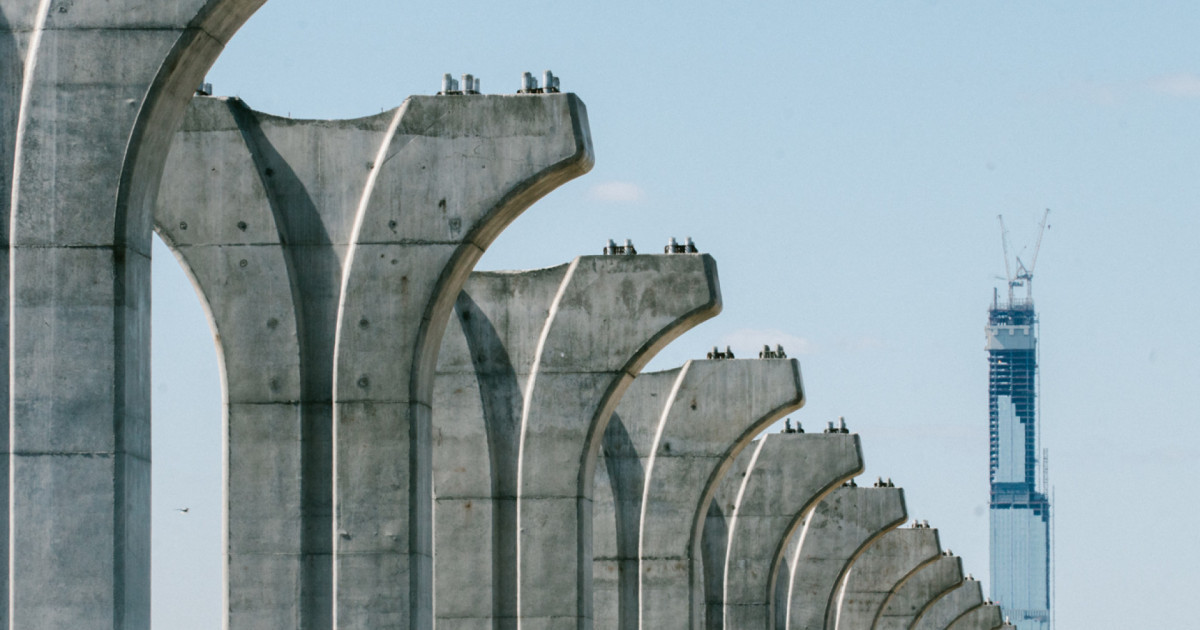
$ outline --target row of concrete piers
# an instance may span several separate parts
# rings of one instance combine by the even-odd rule
[[[225,475],[225,617],[229,630],[323,629],[551,628],[908,628],[965,630],[1002,628],[1000,611],[940,548],[934,528],[899,528],[908,518],[901,488],[846,486],[864,469],[860,438],[842,425],[822,433],[764,433],[805,403],[799,362],[767,346],[756,360],[736,360],[729,349],[665,372],[641,373],[649,361],[677,336],[721,311],[716,262],[690,242],[670,242],[664,255],[636,255],[633,246],[535,271],[474,273],[474,265],[500,232],[540,198],[591,168],[594,158],[585,106],[551,75],[522,75],[521,95],[482,95],[477,77],[445,78],[441,96],[414,96],[392,111],[348,121],[296,121],[255,111],[239,100],[193,95],[222,47],[264,0],[137,0],[108,4],[0,1],[0,210],[2,309],[0,412],[5,420],[0,504],[6,511],[0,559],[0,628],[145,630],[150,624],[149,256],[152,231],[157,231],[189,273],[210,316],[224,381]]]

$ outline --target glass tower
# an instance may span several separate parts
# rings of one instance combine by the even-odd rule
[[[998,293],[990,309],[986,331],[989,368],[990,461],[990,579],[992,599],[999,602],[1004,613],[1019,630],[1050,630],[1050,505],[1044,488],[1038,489],[1037,364],[1037,319],[1032,299],[1013,300],[1010,293],[1009,303],[1000,303]]]

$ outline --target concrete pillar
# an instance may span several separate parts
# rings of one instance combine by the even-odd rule
[[[607,630],[637,630],[638,619],[638,538],[646,465],[664,409],[663,408],[684,369],[678,368],[669,371],[640,374],[624,395],[605,432],[595,471],[593,499],[593,599],[594,627]],[[738,409],[728,409],[732,417]]]
[[[168,144],[194,89],[230,37],[264,0],[121,0],[102,3],[0,0],[0,197],[0,294],[6,296],[0,338],[0,392],[4,461],[0,462],[5,546],[0,582],[0,628],[148,628],[150,603],[150,410],[149,367],[151,210]]]
[[[639,607],[638,546],[647,468],[658,431],[665,418],[678,420],[682,414],[693,414],[701,410],[691,410],[692,397],[672,395],[677,391],[686,392],[716,386],[731,395],[705,406],[705,417],[721,418],[724,423],[746,427],[761,426],[765,419],[748,415],[755,410],[769,409],[773,415],[779,409],[802,400],[802,388],[795,365],[789,361],[767,360],[691,362],[683,368],[638,376],[620,403],[605,434],[602,455],[596,467],[594,526],[594,591],[596,628],[637,628]],[[722,378],[733,380],[734,385],[752,382],[766,384],[747,393],[716,385]],[[757,395],[767,400],[752,400]]]
[[[936,529],[922,527],[894,529],[883,536],[863,553],[850,569],[837,608],[836,627],[843,630],[857,628],[869,629],[874,627],[885,603],[893,593],[918,571],[941,556],[941,549]]]
[[[518,475],[518,614],[529,627],[591,626],[592,535],[591,487],[602,436],[620,398],[642,366],[667,343],[686,330],[720,311],[715,265],[707,255],[693,256],[589,257],[576,260],[582,281],[566,284],[557,297],[541,337],[524,400]]]
[[[718,313],[720,306],[715,264],[709,256],[585,256],[566,266],[523,273],[474,274],[458,298],[456,326],[451,326],[443,343],[447,353],[440,364],[434,415],[437,505],[436,540],[438,616],[457,626],[501,620],[500,625],[511,624],[514,615],[534,627],[583,627],[591,624],[592,536],[592,485],[597,454],[615,406],[640,369],[666,343],[694,325]]]
[[[640,627],[699,629],[703,622],[704,592],[701,541],[712,496],[735,458],[765,427],[804,404],[799,366],[795,360],[768,359],[745,361],[730,360],[692,361],[683,368],[688,373],[672,393],[645,467],[646,482],[643,494],[639,542]],[[787,368],[763,369],[764,362],[777,362]],[[731,421],[727,410],[739,408],[738,421]]]
[[[851,567],[863,551],[886,533],[902,524],[907,516],[902,489],[896,488],[841,487],[836,490],[818,505],[799,531],[795,553],[791,561],[792,572],[790,581],[787,626],[788,630],[821,630],[834,627],[837,596]]]
[[[947,630],[997,630],[1006,627],[1000,606],[992,604],[985,604],[970,610],[951,623]]]
[[[932,604],[963,583],[961,558],[951,555],[943,555],[933,562],[926,565],[892,593],[884,604],[879,619],[873,627],[877,630],[909,630],[921,614]]]
[[[954,620],[971,609],[983,604],[983,600],[980,583],[969,576],[962,584],[934,602],[932,606],[928,606],[913,626],[913,630],[946,630]]]
[[[858,435],[834,433],[809,433],[805,434],[770,434],[761,438],[747,473],[741,480],[739,494],[729,526],[727,555],[724,564],[724,628],[773,630],[775,626],[775,607],[786,607],[786,596],[776,603],[776,582],[787,542],[818,503],[848,479],[863,471],[863,463]]]
[[[187,268],[211,313],[224,369],[227,423],[229,620],[231,628],[423,628],[432,625],[430,410],[434,366],[446,321],[468,271],[494,237],[525,208],[558,185],[587,171],[593,163],[585,109],[575,96],[412,97],[396,110],[353,121],[295,121],[255,112],[236,99],[197,98],[172,149],[155,218],[159,232]]]
[[[705,630],[722,630],[724,626],[725,568],[729,546],[730,521],[735,513],[743,482],[758,450],[758,443],[753,443],[739,453],[721,479],[709,505],[702,534],[700,561],[703,584],[702,594],[705,606],[702,622]]]
[[[434,598],[436,625],[458,628],[516,628],[516,510],[518,455],[523,397],[538,337],[569,267],[562,266],[518,273],[474,273],[460,294],[442,343],[434,389],[433,424],[434,562],[436,579]]]

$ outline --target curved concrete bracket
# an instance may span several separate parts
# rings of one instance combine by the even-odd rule
[[[1005,627],[1000,605],[984,604],[969,611],[958,618],[949,626],[947,630],[997,630]]]
[[[724,627],[731,629],[774,629],[776,582],[788,540],[818,503],[843,482],[862,472],[863,462],[858,435],[845,434],[781,434],[766,435],[761,440],[747,474],[741,480],[738,498],[729,526],[727,554],[724,564]],[[786,601],[777,604],[786,606]]]
[[[575,95],[539,96],[412,97],[392,112],[350,121],[296,121],[256,112],[234,99],[196,98],[172,149],[155,220],[160,232],[186,266],[210,310],[225,371],[228,424],[230,592],[255,594],[230,598],[230,626],[252,625],[357,628],[409,623],[418,628],[432,624],[430,459],[429,426],[434,364],[445,323],[468,271],[497,233],[540,196],[591,167],[592,157],[585,110]]]
[[[926,565],[896,589],[884,604],[879,618],[873,626],[878,630],[909,630],[924,609],[963,583],[961,559],[956,556],[943,555],[933,562]]]
[[[701,538],[711,499],[732,462],[760,431],[805,402],[798,363],[794,360],[716,360],[688,362],[665,407],[645,470],[646,481],[642,497],[639,539],[639,569],[640,625],[644,628],[699,628],[703,618],[704,593],[700,549]]]
[[[721,307],[715,264],[709,256],[587,256],[573,262],[553,303],[537,344],[532,367],[524,392],[518,475],[518,611],[523,623],[548,624],[555,618],[574,618],[580,623],[591,623],[592,537],[591,495],[597,454],[615,407],[638,372],[668,342],[696,324],[718,313]]]
[[[801,529],[795,554],[791,560],[792,573],[789,588],[787,626],[788,630],[823,630],[834,626],[836,612],[836,597],[848,571],[864,550],[886,533],[902,524],[907,516],[902,489],[896,488],[875,488],[843,487],[837,489],[819,504]]]
[[[709,256],[584,256],[565,266],[527,272],[473,273],[456,302],[456,322],[444,336],[433,413],[436,511],[437,616],[449,623],[514,623],[518,616],[528,623],[574,618],[573,624],[591,620],[592,524],[591,497],[595,460],[612,411],[641,366],[669,340],[720,310],[715,264]]]
[[[864,552],[851,568],[838,604],[836,628],[872,628],[890,595],[917,571],[940,557],[941,550],[937,530],[929,528],[900,528],[888,532]]]
[[[946,630],[953,621],[971,609],[983,604],[983,600],[980,583],[973,579],[966,579],[961,585],[934,602],[924,610],[913,626],[913,630]]]

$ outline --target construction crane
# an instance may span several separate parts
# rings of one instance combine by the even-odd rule
[[[1026,300],[1032,299],[1032,280],[1050,209],[1045,209],[1039,228],[1039,232],[1028,269],[1018,256],[1014,257],[1017,273],[1013,274],[1009,259],[1009,253],[1008,232],[1005,226],[1002,215],[998,215],[1001,231],[1007,282],[1009,304],[1013,304],[1014,288],[1022,286],[1026,287]]]

